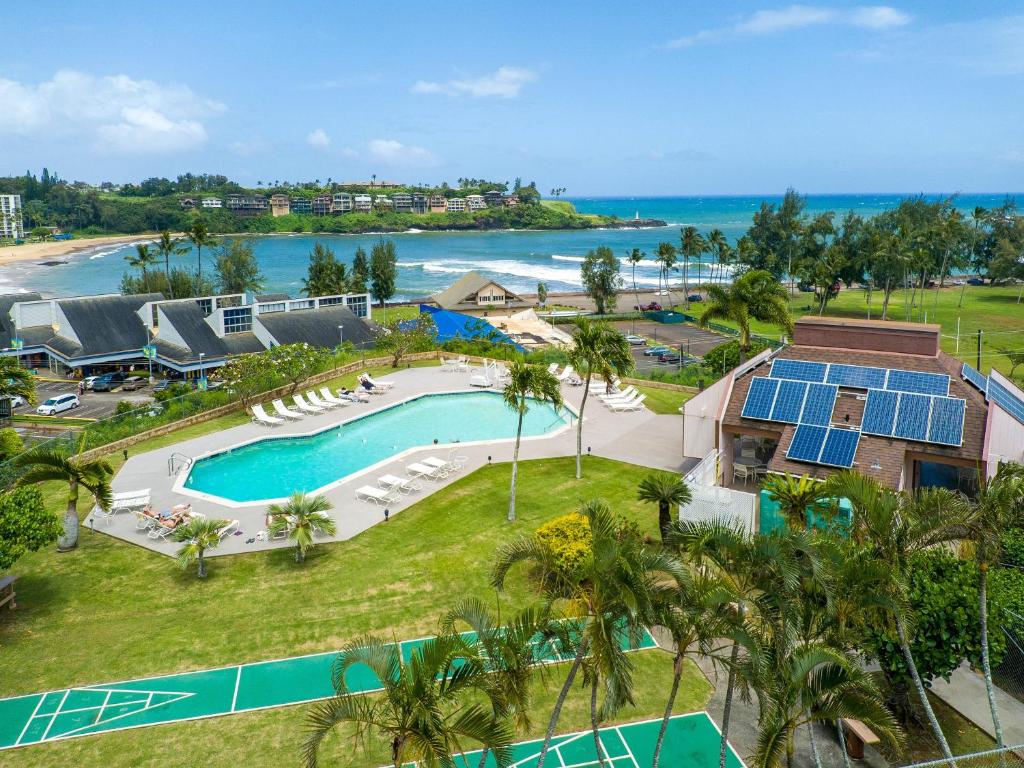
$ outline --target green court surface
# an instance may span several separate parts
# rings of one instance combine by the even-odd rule
[[[660,757],[660,765],[678,768],[718,768],[722,734],[706,712],[672,716],[669,722]],[[662,720],[658,719],[600,728],[600,737],[606,765],[612,768],[644,768],[651,765]],[[600,765],[592,730],[554,736],[544,765],[554,768],[596,768]],[[535,768],[543,742],[539,739],[514,745],[512,768]],[[457,757],[455,763],[458,768],[477,768],[481,753],[477,751]],[[725,760],[727,768],[743,768],[744,764],[730,744]],[[496,765],[490,754],[485,765],[491,768]]]
[[[305,703],[334,696],[330,672],[338,652],[316,654],[107,684],[85,686],[0,699],[0,750],[112,731],[227,715],[243,712]],[[366,666],[349,669],[345,679],[350,691],[364,693],[380,690],[380,682]],[[538,652],[543,664],[567,660],[552,645],[546,644]],[[402,658],[407,660],[428,638],[399,642]],[[653,639],[646,632],[637,650],[656,647]]]

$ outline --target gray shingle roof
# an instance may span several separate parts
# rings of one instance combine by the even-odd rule
[[[136,313],[143,304],[164,299],[161,293],[151,293],[125,296],[107,296],[65,299],[57,302],[81,343],[81,354],[85,356],[108,354],[140,349],[149,342],[145,327]]]
[[[10,311],[15,303],[26,301],[37,301],[42,299],[39,293],[32,292],[17,294],[10,294],[0,295],[0,348],[6,348],[10,346],[10,342],[14,335],[14,323],[10,316]]]
[[[347,307],[337,305],[323,308],[261,314],[257,318],[259,323],[263,325],[279,344],[286,344],[303,342],[322,348],[334,348],[339,342],[339,324],[343,327],[344,341],[354,344],[358,349],[372,343],[374,337],[366,324],[352,313]]]
[[[162,304],[160,310],[189,347],[192,353],[187,359],[196,359],[201,351],[207,359],[224,357],[228,352],[223,342],[206,321],[202,309],[195,302],[188,301]]]

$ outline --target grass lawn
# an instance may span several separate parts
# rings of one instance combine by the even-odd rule
[[[563,200],[558,200],[546,199],[539,202],[544,207],[564,213],[569,214],[576,214],[577,212],[573,203]]]
[[[11,420],[16,424],[22,424],[37,425],[57,427],[78,427],[85,426],[96,421],[94,418],[74,417],[48,416],[23,414],[15,414]]]
[[[996,745],[994,740],[936,696],[929,694],[929,698],[944,734],[954,755],[962,755],[994,749]],[[930,729],[921,713],[922,724],[913,724],[908,728],[906,746],[903,753],[894,764],[902,765],[942,758],[942,753]],[[971,764],[965,761],[964,765]]]
[[[680,416],[679,408],[687,401],[693,397],[695,393],[642,386],[636,386],[639,391],[647,396],[643,404],[656,414]]]

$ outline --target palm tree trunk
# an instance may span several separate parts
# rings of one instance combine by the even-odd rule
[[[684,255],[683,287],[684,297],[684,307],[688,312],[689,308],[688,278],[689,264],[689,255]]]
[[[198,552],[197,561],[197,574],[200,579],[206,578],[207,574],[204,551],[201,547]]]
[[[845,734],[841,722],[837,720],[835,724],[837,735],[843,758],[845,768],[851,768],[851,763],[847,748]]]
[[[64,532],[58,541],[57,552],[65,552],[74,549],[77,545],[79,533],[79,522],[77,508],[79,489],[78,482],[72,479],[69,483],[67,504],[64,519]]]
[[[298,564],[304,562],[304,553],[301,547],[296,546],[295,559]]]
[[[886,320],[891,291],[891,276],[887,276],[884,292],[881,320]]]
[[[525,401],[525,395],[523,395],[522,401],[519,410],[518,424],[515,444],[514,449],[512,473],[509,506],[507,518],[510,522],[515,521],[515,511],[516,489],[518,466],[518,460],[520,448],[522,424],[524,415]]]
[[[577,428],[576,475],[577,480],[581,479],[582,475],[582,466],[581,462],[582,448],[582,432],[584,411],[588,396],[592,376],[592,372],[589,368],[584,383],[584,389],[578,417]]]
[[[951,768],[955,768],[951,751],[948,743],[929,701],[911,652],[907,635],[904,618],[901,614],[897,613],[895,618],[899,642],[904,659],[910,673],[922,705],[945,758],[951,762]]]
[[[671,717],[674,707],[674,702],[676,698],[681,677],[683,665],[683,655],[681,649],[677,647],[674,662],[673,679],[669,697],[664,714],[657,739],[652,762],[652,768],[658,768],[665,735],[667,730],[668,723]]]
[[[632,278],[636,303],[636,312],[640,312],[640,306],[639,295],[636,281],[635,276],[635,269],[636,265],[634,262],[632,265]],[[634,318],[633,330],[635,333],[635,320]]]
[[[547,728],[544,741],[535,768],[543,768],[544,763],[559,719],[562,708],[587,651],[588,640],[582,639],[571,667],[557,699]]]
[[[604,750],[601,743],[597,709],[598,675],[595,673],[591,682],[590,713],[591,711],[591,724],[595,743],[595,747],[598,763],[601,767],[606,765]]]
[[[719,760],[719,768],[726,768],[726,758],[733,697],[735,680],[735,669],[739,652],[739,645],[735,640],[731,650],[726,694],[722,718],[721,737]]]
[[[987,577],[988,565],[984,561],[980,566],[979,585],[979,611],[982,647],[982,663],[985,682],[998,748],[1002,749],[1004,745],[1003,732],[996,702],[991,669],[988,632],[987,585]]]
[[[662,499],[658,501],[659,507],[659,528],[663,545],[668,534],[668,530],[672,523],[671,508],[667,500]]]
[[[811,751],[814,762],[815,768],[822,768],[822,765],[814,731],[814,723],[810,721],[807,725]]]

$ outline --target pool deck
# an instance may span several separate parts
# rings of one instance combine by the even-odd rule
[[[248,424],[226,429],[129,457],[113,481],[114,492],[150,488],[153,508],[164,511],[177,504],[188,503],[208,517],[239,521],[240,535],[229,535],[207,556],[220,556],[291,546],[287,540],[252,541],[265,527],[265,506],[229,506],[206,498],[200,499],[174,491],[178,478],[167,471],[171,454],[195,457],[263,437],[295,435],[323,429],[419,394],[469,390],[470,373],[445,371],[438,367],[401,369],[381,378],[395,383],[391,392],[371,398],[371,402],[338,409],[273,428]],[[657,415],[646,409],[639,412],[613,413],[596,398],[589,397],[584,417],[583,446],[595,455],[658,469],[682,472],[695,462],[682,458],[682,417]],[[355,489],[363,485],[376,485],[376,478],[387,473],[406,477],[405,465],[431,455],[446,458],[450,444],[414,450],[369,470],[351,476],[324,493],[334,507],[329,513],[337,523],[337,536],[320,538],[323,542],[349,539],[383,520],[384,507],[355,499]],[[458,455],[467,457],[465,469],[439,480],[420,479],[423,489],[387,506],[392,516],[486,463],[489,456],[494,463],[511,461],[515,440],[458,445]],[[135,515],[122,513],[106,520],[86,520],[85,526],[165,555],[173,555],[180,546],[179,542],[154,540],[136,528]],[[548,436],[523,439],[519,453],[522,460],[575,455],[576,428]],[[583,393],[583,388],[563,385],[563,397],[577,412]]]

